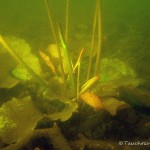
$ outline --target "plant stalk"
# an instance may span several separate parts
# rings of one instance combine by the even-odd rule
[[[70,82],[71,87],[74,92],[75,90],[75,85],[73,73],[73,68],[70,56],[67,45],[65,39],[63,35],[62,29],[60,24],[58,24],[58,31],[61,44],[64,51],[64,59],[67,64],[67,68],[69,76]]]
[[[56,42],[58,53],[60,64],[62,78],[65,84],[65,78],[63,64],[62,57],[60,49],[58,40],[57,35],[54,28],[54,25],[52,17],[51,12],[49,5],[48,0],[43,0],[45,1],[45,5],[47,12],[49,20],[50,25],[52,30],[55,42]]]
[[[102,37],[101,39],[102,35],[102,17],[101,13],[102,15],[101,10],[101,0],[97,0],[98,6],[98,43],[97,56],[95,66],[95,75],[97,75],[99,70],[100,58],[101,51]]]
[[[78,65],[77,78],[77,101],[79,99],[80,87],[80,61]]]
[[[95,33],[97,18],[97,13],[98,9],[97,6],[97,2],[96,4],[94,16],[93,27],[92,33],[91,44],[90,54],[90,58],[88,66],[87,79],[86,78],[87,82],[90,78],[91,76],[91,74],[92,63],[93,57],[94,43]]]
[[[66,24],[65,37],[66,42],[68,45],[68,30],[69,16],[69,6],[70,0],[67,0],[66,3]]]

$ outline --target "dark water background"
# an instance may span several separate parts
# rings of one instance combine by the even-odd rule
[[[146,82],[149,87],[150,79],[150,15],[150,10],[149,8],[150,4],[150,0],[102,0],[102,57],[110,57],[117,53],[115,57],[120,59],[131,65],[138,73],[140,78],[145,78],[148,82]],[[46,10],[45,7],[44,0],[0,0],[0,32],[3,36],[7,36],[11,35],[19,37],[25,39],[32,47],[34,51],[44,48],[50,43],[54,43],[52,33],[50,28]],[[86,45],[90,45],[91,36],[93,20],[95,5],[95,0],[70,0],[69,28],[69,46],[71,47],[72,53],[79,51],[81,47],[85,47],[90,48]],[[65,29],[65,22],[66,0],[49,0],[55,26],[56,28],[56,23],[60,22],[62,25],[64,31]]]

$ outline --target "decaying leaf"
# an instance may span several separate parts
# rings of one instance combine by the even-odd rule
[[[73,73],[77,67],[80,63],[81,58],[83,54],[84,48],[82,48],[78,57],[78,59],[74,67],[73,68]]]
[[[75,111],[76,112],[77,112],[78,106],[76,102],[74,101],[69,100],[65,100],[65,102],[63,101],[65,105],[64,109],[59,112],[55,112],[55,113],[48,114],[48,117],[52,120],[58,120],[65,121],[69,119]]]
[[[103,105],[106,110],[112,115],[114,115],[112,116],[116,115],[116,111],[119,109],[121,109],[119,108],[126,104],[125,102],[117,100],[118,99],[112,98],[107,98],[103,100]]]
[[[103,109],[103,105],[100,99],[96,94],[89,92],[85,92],[81,94],[80,93],[80,98],[86,103],[92,107],[93,109],[98,110],[102,110]]]
[[[58,67],[57,70],[60,71],[61,70],[60,65],[58,62],[60,62],[58,52],[58,48],[56,44],[49,44],[46,50],[47,50],[48,54],[50,57],[51,60],[52,58],[53,64],[57,64],[58,65],[54,65]],[[60,48],[61,54],[63,66],[64,72],[66,74],[68,74],[68,65],[66,61],[66,58],[64,52],[64,50],[61,46]]]
[[[98,81],[100,77],[101,76],[97,75],[95,76],[86,82],[81,88],[80,94],[88,90],[94,86],[92,85],[95,85]]]
[[[49,57],[50,56],[48,56],[44,53],[41,51],[39,51],[40,55],[46,64],[56,76],[56,70],[52,62]]]

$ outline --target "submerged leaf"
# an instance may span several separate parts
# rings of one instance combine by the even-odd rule
[[[101,61],[100,69],[101,75],[101,79],[97,85],[94,90],[98,93],[99,96],[104,97],[104,96],[107,97],[118,96],[118,91],[119,87],[124,86],[132,86],[136,87],[137,86],[142,82],[143,82],[141,79],[137,78],[137,75],[134,69],[130,68],[132,67],[130,66],[121,60],[114,58],[116,59],[109,58],[111,59],[105,58],[104,57]]]
[[[46,64],[56,76],[56,70],[52,62],[49,57],[50,56],[48,56],[44,53],[41,51],[39,51],[40,55]]]
[[[63,48],[64,57],[64,61],[66,64],[68,75],[68,82],[72,90],[75,91],[75,83],[73,74],[73,70],[72,61],[71,60],[69,51],[64,37],[63,34],[62,29],[60,23],[58,26],[58,32],[61,44],[61,45]]]
[[[58,72],[59,70],[60,72],[60,64],[57,63],[59,62],[58,48],[56,44],[49,44],[46,50],[47,50],[47,51],[49,55],[50,59],[52,59],[53,63],[55,66],[56,68],[58,64]],[[64,50],[61,46],[60,48],[62,59],[63,67],[65,75],[66,74],[68,74],[67,62],[65,60],[64,54]]]
[[[105,58],[101,60],[100,70],[101,74],[101,78],[100,83],[107,83],[113,81],[119,80],[126,77],[131,78],[136,78],[136,74],[135,72],[130,66],[126,64],[122,61],[118,59],[111,59]]]
[[[89,105],[94,109],[98,111],[98,110],[102,110],[103,109],[103,105],[100,99],[96,94],[89,92],[85,92],[81,94],[80,93],[80,97],[83,101]]]
[[[31,48],[29,44],[24,40],[16,37],[15,36],[11,36],[5,37],[5,41],[1,35],[0,36],[0,42],[5,48],[6,49],[8,50],[11,55],[17,59],[16,57],[17,56],[13,54],[15,53],[11,51],[12,48],[18,56],[19,54],[22,58],[23,57],[29,56],[27,55],[31,53]],[[10,45],[11,49],[9,49],[8,45],[9,47]]]
[[[19,79],[18,81],[15,77],[14,78],[11,74],[12,69],[16,66],[16,64],[15,60],[8,55],[8,53],[1,53],[0,56],[0,73],[1,71],[0,76],[0,88],[11,88],[15,86],[17,83],[18,85]]]
[[[61,78],[57,76],[52,78],[51,76],[50,80],[48,80],[49,85],[48,88],[45,89],[43,93],[43,97],[50,100],[57,99],[59,99],[63,94],[63,82]]]
[[[49,118],[52,120],[58,120],[65,121],[71,118],[72,114],[75,112],[77,112],[78,105],[77,104],[75,101],[67,100],[63,101],[62,101],[65,105],[65,106],[60,112],[56,112],[48,114]]]
[[[82,48],[78,57],[78,59],[73,69],[73,73],[77,67],[80,63],[81,58],[84,50],[84,48]]]
[[[21,138],[22,138],[28,134],[29,134],[34,130],[36,123],[40,118],[41,120],[42,115],[35,107],[30,97],[26,97],[20,100],[15,98],[14,98],[10,101],[4,104],[0,107],[0,137],[5,143],[10,144],[15,142]]]
[[[1,35],[0,36],[0,42],[1,44],[4,48],[17,62],[21,64],[24,69],[27,70],[27,71],[32,77],[36,79],[36,81],[40,83],[42,85],[46,87],[47,85],[46,81],[43,80],[40,75],[37,71],[41,70],[40,65],[38,61],[38,58],[30,52],[30,50],[28,44],[25,43],[24,40],[18,38],[12,37],[8,38],[7,41],[7,43]],[[28,48],[26,49],[28,50],[24,49],[23,50],[21,54],[20,52],[22,49],[23,48]],[[25,45],[20,45],[23,43]],[[27,77],[27,79],[29,78],[31,77]],[[21,77],[20,75],[19,77]]]
[[[52,58],[59,59],[58,50],[57,45],[55,44],[49,44],[46,50],[47,50],[47,51],[50,55]],[[63,58],[64,56],[63,51],[61,47],[60,48],[60,49],[62,53],[61,54]]]
[[[38,57],[34,56],[36,55],[31,54],[29,55],[28,56],[23,58],[26,63],[30,66],[30,70],[31,68],[36,74],[40,76],[42,72]],[[23,64],[19,64],[12,72],[13,75],[17,78],[23,80],[28,80],[32,78],[32,76],[30,72],[25,68]]]
[[[125,102],[117,100],[118,99],[112,98],[108,98],[103,100],[103,105],[106,110],[112,115],[114,115],[112,116],[116,115],[116,113],[117,109],[118,109],[127,103],[125,103]]]
[[[101,76],[96,75],[96,76],[87,81],[81,88],[80,94],[88,90],[92,87],[94,86],[92,85],[95,85],[98,81],[100,77]]]

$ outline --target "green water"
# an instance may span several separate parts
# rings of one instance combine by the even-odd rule
[[[69,140],[77,140],[77,136],[80,132],[87,138],[92,139],[91,144],[96,139],[101,140],[105,140],[103,144],[109,140],[108,145],[115,149],[110,142],[117,140],[116,145],[118,145],[118,139],[122,139],[127,140],[132,138],[135,142],[138,139],[143,141],[149,138],[150,122],[150,108],[150,34],[150,0],[102,0],[101,11],[102,29],[100,61],[98,68],[98,72],[95,68],[98,42],[98,24],[96,27],[94,38],[95,39],[93,53],[93,58],[90,54],[94,15],[96,7],[96,0],[70,0],[69,5],[68,38],[66,45],[63,35],[65,33],[66,19],[66,0],[47,0],[50,8],[56,34],[58,41],[57,45],[51,28],[45,3],[46,0],[0,0],[0,149],[5,146],[20,141],[29,134],[39,127],[39,129],[46,128],[51,128],[52,124],[57,121],[58,125],[64,136]],[[75,70],[74,67],[82,48],[84,48],[83,54]],[[90,78],[87,79],[87,75],[90,57],[92,61]],[[32,139],[28,146],[40,143]],[[58,28],[58,23],[60,23],[62,28],[62,34]],[[49,138],[46,133],[45,139],[50,145]],[[57,143],[62,141],[56,139],[56,147],[62,145]],[[59,47],[62,58],[58,57],[58,49]],[[63,65],[64,73],[61,69],[60,61]],[[34,149],[43,149],[35,145]],[[41,140],[42,145],[47,144]],[[98,143],[96,147],[102,145]],[[43,138],[39,136],[38,139]]]
[[[149,58],[150,54],[150,45],[149,41],[150,37],[150,32],[149,28],[150,24],[150,8],[149,10],[150,0],[144,0],[143,1],[137,0],[105,0],[107,1],[102,0],[102,48],[101,57],[109,57],[113,56],[122,60],[134,68],[138,73],[140,78],[143,78],[149,81],[150,79],[150,66],[149,68],[150,60]],[[40,49],[45,49],[49,43],[54,43],[54,40],[47,15],[44,0],[16,0],[12,1],[8,0],[0,0],[0,17],[1,21],[0,26],[0,33],[4,36],[8,36],[10,35],[19,37],[25,39],[32,47],[33,51],[37,51]],[[70,48],[71,54],[78,53],[82,47],[85,47],[85,53],[89,54],[90,45],[95,5],[96,2],[93,0],[70,0],[69,17],[69,40],[68,44]],[[60,22],[65,32],[65,24],[66,0],[50,0],[49,2],[51,9],[55,27],[57,31],[57,23]]]
[[[110,57],[115,55],[115,58],[118,58],[122,60],[133,67],[138,73],[140,78],[143,78],[149,81],[150,67],[149,68],[150,60],[149,58],[150,54],[150,45],[149,41],[150,37],[150,32],[149,28],[150,22],[149,0],[140,1],[140,0],[119,0],[102,0],[102,50],[101,57]],[[36,51],[45,49],[49,43],[55,43],[49,23],[48,17],[46,12],[44,0],[16,0],[12,1],[8,0],[0,0],[0,17],[1,21],[0,26],[0,33],[4,36],[16,36],[25,39],[32,47],[33,51]],[[91,36],[93,21],[95,5],[95,1],[91,0],[85,0],[83,1],[77,0],[70,1],[69,16],[69,25],[68,44],[70,48],[71,54],[78,53],[83,46],[86,50],[84,51],[89,55],[90,46],[91,42]],[[51,9],[55,27],[57,31],[57,23],[60,22],[63,28],[63,31],[65,31],[65,24],[66,0],[52,0],[48,2],[51,8]]]

